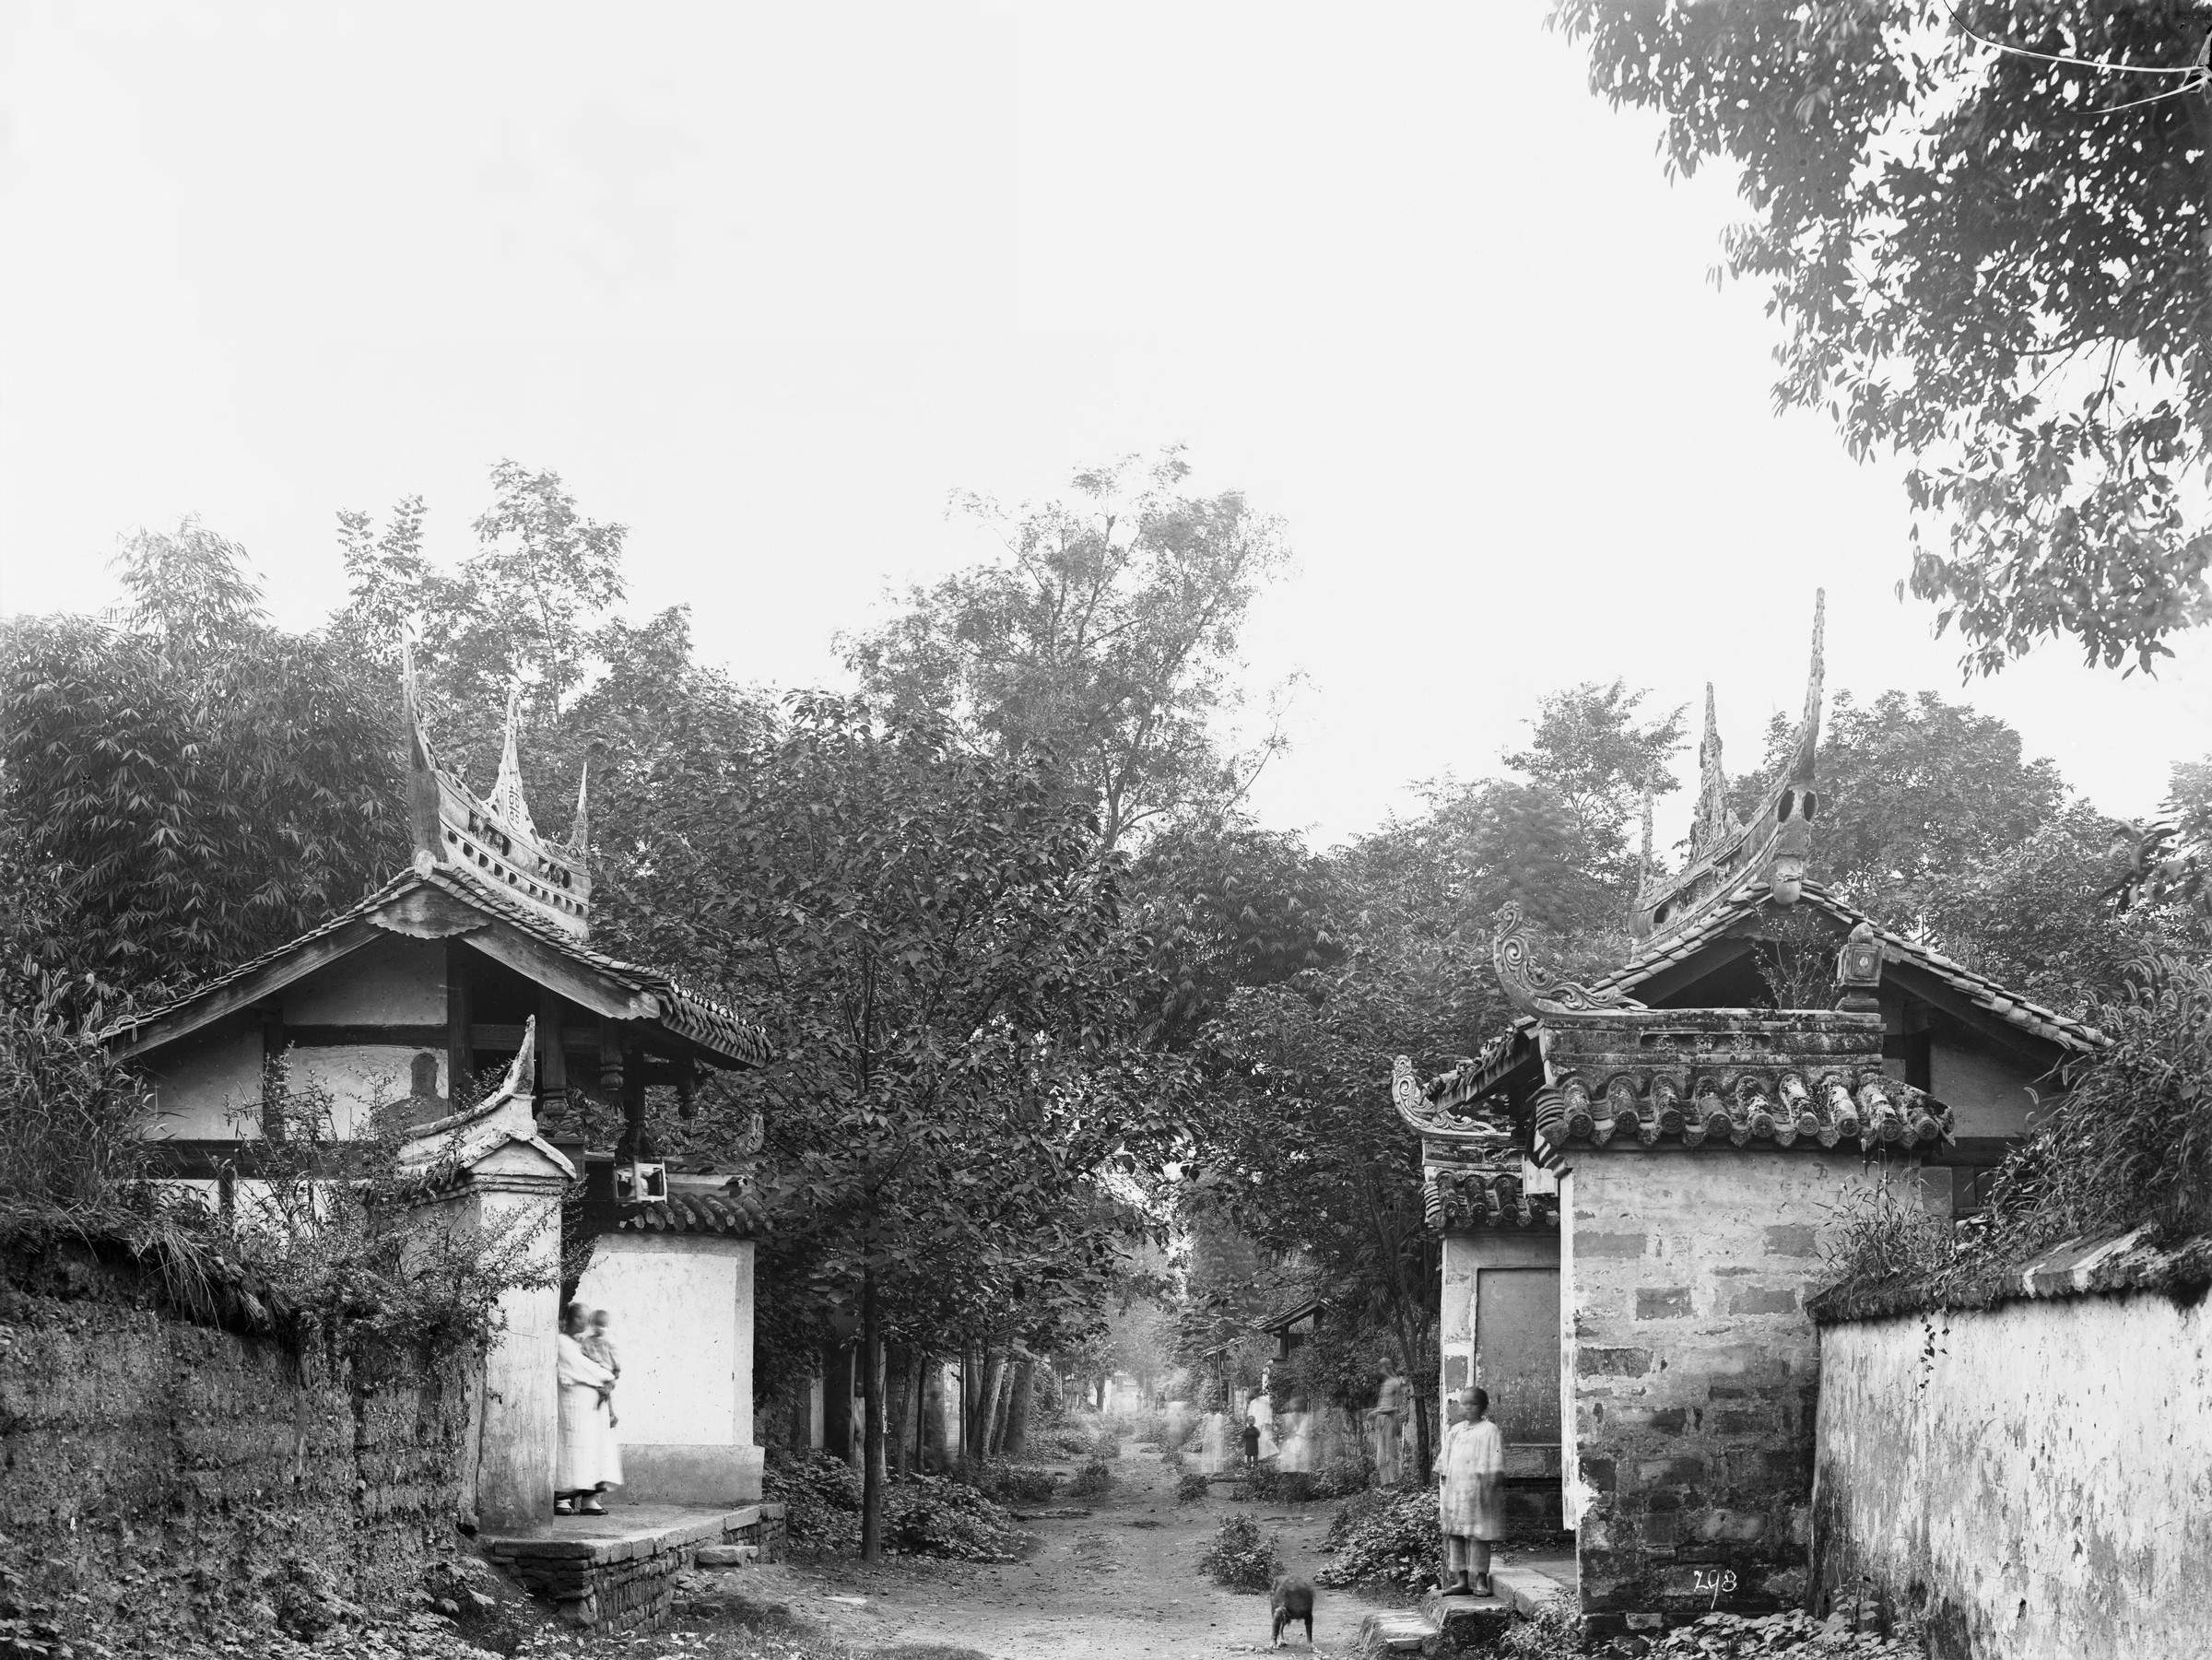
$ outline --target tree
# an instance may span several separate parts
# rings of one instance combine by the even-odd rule
[[[1574,818],[1580,844],[1573,862],[1592,873],[1612,873],[1633,881],[1627,830],[1645,793],[1665,794],[1678,787],[1667,765],[1683,740],[1685,709],[1680,706],[1657,720],[1637,724],[1636,711],[1649,692],[1630,690],[1621,679],[1605,686],[1591,682],[1541,696],[1529,748],[1505,757],[1506,764],[1554,791]]]
[[[857,1301],[867,1411],[863,1554],[880,1549],[885,1344],[893,1338],[924,1348],[1025,1317],[1047,1331],[1069,1320],[1068,1295],[1100,1292],[1115,1271],[1114,1211],[1100,1203],[1100,1175],[1158,1168],[1180,1134],[1171,1079],[1130,1043],[1141,955],[1119,920],[1118,862],[1097,857],[1095,819],[1030,761],[975,752],[939,724],[880,720],[857,700],[797,696],[749,752],[655,741],[609,759],[607,836],[624,846],[621,883],[657,897],[649,931],[660,952],[765,1016],[778,1042],[776,1064],[728,1086],[729,1112],[766,1106],[782,1262],[820,1299]]]
[[[395,692],[362,684],[341,652],[268,625],[241,549],[189,518],[173,534],[137,533],[117,559],[128,600],[119,623],[76,617],[13,619],[6,627],[4,758],[0,772],[0,870],[7,877],[6,988],[9,999],[45,1000],[66,1017],[99,1018],[130,998],[154,999],[299,934],[359,897],[402,859],[402,799],[395,757]]]
[[[493,504],[473,523],[478,547],[452,573],[438,569],[422,551],[423,502],[419,496],[402,500],[381,532],[365,512],[339,512],[339,543],[348,582],[349,602],[332,621],[332,632],[369,661],[388,666],[395,662],[400,631],[411,624],[421,629],[418,665],[453,707],[470,711],[496,708],[512,685],[524,689],[528,718],[541,726],[555,721],[600,665],[598,648],[612,608],[626,593],[621,568],[627,528],[585,518],[558,475],[503,460],[492,466]]]
[[[2003,721],[1931,694],[1889,690],[1863,707],[1847,692],[1838,693],[1827,710],[1817,760],[1821,810],[1816,829],[1816,872],[1825,883],[1890,926],[1911,929],[1947,893],[2058,818],[2069,794],[2053,761],[2025,758],[2019,735]],[[1769,724],[1761,771],[1739,781],[1733,793],[1738,817],[1748,815],[1763,791],[1789,767],[1795,727],[1779,714]]]
[[[1171,449],[1145,474],[1141,492],[1128,496],[1135,457],[1076,476],[1074,501],[1027,505],[1011,516],[980,496],[959,498],[961,509],[1001,530],[1008,557],[909,593],[890,621],[842,642],[866,692],[897,712],[949,711],[1014,755],[1047,757],[1099,806],[1101,847],[1115,850],[1133,830],[1195,807],[1219,812],[1234,806],[1283,740],[1277,732],[1242,752],[1223,753],[1215,725],[1242,701],[1234,677],[1238,635],[1253,598],[1288,561],[1278,522],[1257,514],[1238,491],[1204,499],[1178,491],[1190,468]]]
[[[2002,7],[1927,0],[1806,7],[1782,0],[1670,6],[1558,0],[1553,21],[1590,51],[1592,88],[1613,101],[1663,112],[1667,166],[1687,174],[1715,159],[1735,165],[1753,218],[1726,239],[1724,269],[1771,285],[1770,312],[1781,322],[1779,406],[1828,408],[1854,456],[1888,452],[1909,457],[1908,494],[1917,514],[1942,526],[1940,548],[1914,530],[1910,587],[1963,636],[1968,671],[1993,672],[2044,637],[2070,636],[2094,663],[2150,667],[2173,634],[2212,615],[2204,471],[2212,420],[2212,247],[2204,231],[2212,192],[2212,81],[2204,65],[2212,15],[2198,0],[2012,0]]]

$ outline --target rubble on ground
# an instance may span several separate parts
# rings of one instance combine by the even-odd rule
[[[1609,1660],[1665,1660],[1675,1655],[1707,1660],[1749,1660],[1755,1656],[1806,1656],[1807,1660],[1924,1660],[1925,1641],[1915,1621],[1898,1621],[1886,1635],[1876,1630],[1853,1631],[1852,1619],[1840,1611],[1824,1621],[1802,1611],[1786,1611],[1762,1616],[1740,1616],[1719,1611],[1666,1632],[1617,1637],[1595,1651]]]

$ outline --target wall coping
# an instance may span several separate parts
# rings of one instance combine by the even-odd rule
[[[486,1553],[499,1560],[564,1560],[590,1567],[642,1558],[704,1543],[719,1543],[725,1534],[784,1516],[784,1504],[770,1501],[722,1510],[690,1513],[684,1520],[665,1510],[626,1526],[618,1510],[591,1535],[559,1530],[576,1524],[568,1518],[519,1534],[487,1535],[479,1542]]]
[[[1915,1279],[1895,1277],[1869,1285],[1835,1285],[1809,1301],[1806,1310],[1817,1324],[1823,1325],[1944,1311],[1987,1309],[2012,1302],[2159,1291],[2183,1297],[2201,1297],[2212,1284],[2212,1233],[2165,1245],[2156,1243],[2159,1229],[2147,1223],[2123,1233],[2071,1238],[2016,1262],[1989,1264],[1958,1278]]]

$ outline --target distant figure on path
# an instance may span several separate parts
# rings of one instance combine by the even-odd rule
[[[1403,1478],[1403,1428],[1408,1385],[1387,1355],[1382,1360],[1382,1376],[1379,1384],[1376,1404],[1369,1418],[1373,1444],[1376,1485],[1386,1488],[1396,1486]]]
[[[559,1439],[555,1477],[556,1515],[606,1513],[596,1495],[620,1481],[619,1466],[614,1455],[608,1417],[614,1374],[585,1353],[582,1340],[588,1329],[586,1310],[572,1302],[563,1311],[562,1328],[557,1338],[557,1372],[559,1399]]]
[[[1440,1485],[1440,1527],[1446,1539],[1448,1592],[1492,1595],[1490,1573],[1491,1547],[1505,1532],[1501,1491],[1503,1441],[1498,1426],[1488,1419],[1488,1396],[1480,1387],[1459,1391],[1452,1401],[1453,1422],[1445,1433],[1436,1467]]]
[[[1247,1469],[1255,1468],[1258,1461],[1260,1442],[1260,1432],[1257,1424],[1248,1418],[1241,1430],[1241,1442],[1243,1462]]]

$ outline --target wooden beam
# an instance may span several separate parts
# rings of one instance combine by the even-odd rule
[[[586,1012],[614,1020],[657,1019],[661,1014],[658,999],[648,994],[632,994],[548,947],[543,946],[512,929],[497,924],[467,936],[466,948],[477,949],[543,988],[552,989]]]

